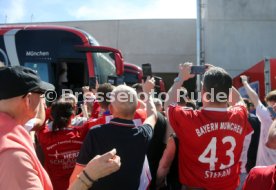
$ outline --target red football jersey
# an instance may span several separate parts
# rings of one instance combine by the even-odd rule
[[[244,184],[243,189],[244,190],[275,190],[276,188],[276,165],[274,164],[275,165],[265,166],[258,166],[254,168],[251,169],[247,178]]]
[[[141,126],[147,117],[147,113],[145,109],[139,109],[141,108],[137,109],[136,110],[136,111],[134,115],[134,119],[133,120],[136,126]]]
[[[89,128],[99,125],[105,124],[110,122],[109,121],[114,117],[111,115],[104,115],[100,116],[100,117],[96,119],[92,119],[90,118],[84,125],[88,127]]]
[[[100,125],[104,124],[109,123],[109,122],[113,117],[112,115],[106,114],[108,115],[104,115],[96,119],[92,119],[90,118],[84,125],[90,128],[96,126],[96,125]],[[147,114],[145,110],[143,109],[137,109],[134,116],[133,122],[134,122],[136,126],[141,126],[146,118],[147,116]]]
[[[86,135],[88,131],[88,127],[76,127],[68,128],[63,130],[55,131],[54,132],[49,130],[46,126],[45,129],[38,132],[38,139],[44,154],[45,159],[43,164],[45,169],[49,175],[53,184],[54,190],[66,190],[69,185],[69,179],[74,168],[75,167],[76,159],[79,153],[81,146]]]
[[[91,118],[98,118],[100,110],[100,106],[98,102],[96,101],[95,101],[93,106],[91,114]]]
[[[236,188],[239,182],[239,162],[242,150],[244,138],[248,134],[253,130],[247,120],[247,112],[245,107],[241,106],[235,106],[229,109],[217,108],[207,108],[200,110],[188,110],[182,107],[176,106],[170,106],[168,110],[168,117],[171,125],[179,139],[179,166],[180,182],[185,185],[195,187],[204,188],[208,190],[232,190]]]

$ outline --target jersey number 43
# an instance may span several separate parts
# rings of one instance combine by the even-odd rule
[[[213,137],[208,145],[203,152],[198,158],[199,162],[204,163],[208,163],[210,168],[210,171],[214,171],[216,162],[218,162],[217,153],[217,137]],[[236,146],[236,142],[234,137],[230,136],[227,136],[223,138],[222,141],[223,144],[230,143],[231,147],[226,151],[226,155],[230,158],[228,164],[225,164],[221,163],[219,167],[220,170],[222,170],[231,166],[234,164],[234,150]]]

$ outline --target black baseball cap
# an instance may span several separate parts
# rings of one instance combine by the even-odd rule
[[[21,66],[16,66],[12,67],[0,67],[0,100],[3,99],[7,99],[27,94],[29,92],[34,92],[43,94],[44,93],[48,90],[54,90],[55,88],[52,84],[42,81],[35,71],[29,68]]]

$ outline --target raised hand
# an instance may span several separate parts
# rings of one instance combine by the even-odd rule
[[[182,82],[194,77],[196,75],[192,74],[191,73],[191,68],[193,64],[190,62],[187,62],[179,64],[179,73],[178,78],[179,76],[180,81],[182,81]]]
[[[101,178],[111,174],[111,173],[115,172],[120,169],[121,164],[120,159],[120,157],[116,155],[116,149],[114,149],[100,156],[98,155],[91,160],[84,169],[87,174],[95,181]]]
[[[149,75],[144,83],[144,81],[142,81],[142,86],[143,90],[145,93],[149,93],[154,89],[155,85],[155,80],[153,76],[151,79]]]
[[[241,75],[240,78],[241,78],[241,82],[244,84],[246,82],[248,82],[248,77],[244,75]]]

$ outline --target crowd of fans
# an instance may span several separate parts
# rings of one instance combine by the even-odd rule
[[[239,93],[232,85],[232,78],[224,69],[210,65],[206,65],[206,71],[202,78],[201,107],[187,96],[183,83],[195,76],[190,73],[192,63],[179,64],[179,73],[168,93],[165,101],[152,96],[155,80],[149,77],[141,84],[136,84],[131,87],[125,85],[113,86],[108,83],[97,85],[96,89],[83,88],[83,98],[81,106],[74,94],[62,94],[56,101],[49,104],[43,95],[47,90],[55,88],[51,84],[41,81],[35,72],[28,68],[20,66],[12,67],[0,66],[0,171],[0,189],[28,189],[63,190],[67,189],[120,190],[232,190],[240,189],[249,190],[274,190],[276,186],[276,121],[270,111],[276,111],[276,90],[268,93],[264,103],[260,100],[256,92],[249,86],[247,76],[240,76],[249,98],[242,98]],[[179,89],[186,95],[179,98]]]

